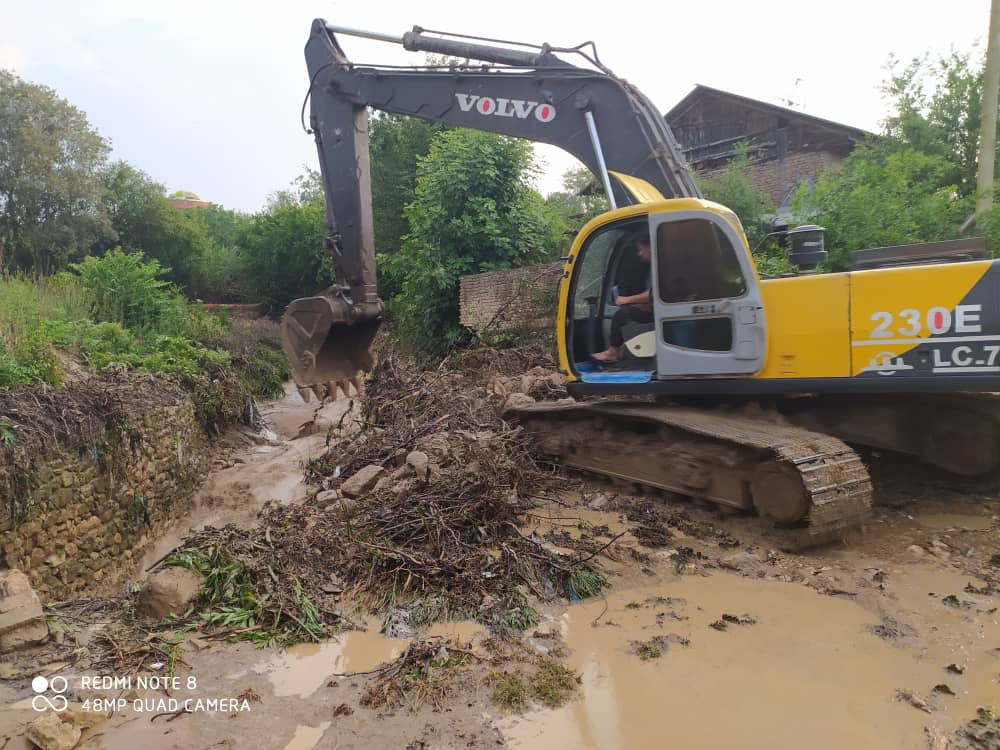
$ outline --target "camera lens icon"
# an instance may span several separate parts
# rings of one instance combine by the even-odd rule
[[[68,680],[64,677],[57,675],[50,679],[38,674],[31,682],[32,689],[36,694],[32,700],[32,706],[35,711],[40,712],[44,711],[48,708],[60,712],[66,710],[68,706],[68,700],[64,694],[68,689]],[[54,695],[50,697],[47,693],[51,690]]]

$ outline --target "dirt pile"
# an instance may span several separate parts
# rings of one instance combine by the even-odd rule
[[[512,392],[560,395],[550,369],[522,375],[527,361],[540,361],[537,350],[474,351],[431,371],[419,371],[401,357],[387,351],[368,380],[360,408],[358,431],[309,467],[311,478],[321,486],[314,498],[300,506],[266,506],[258,531],[209,530],[189,540],[177,561],[196,567],[207,576],[212,593],[202,603],[205,608],[232,607],[232,597],[212,585],[218,578],[209,559],[234,573],[243,594],[252,589],[254,602],[266,601],[267,612],[289,637],[317,636],[342,615],[342,599],[360,603],[383,616],[385,633],[405,637],[438,619],[473,619],[500,633],[524,630],[538,619],[526,596],[548,599],[559,594],[586,592],[599,578],[585,563],[520,532],[517,518],[554,487],[555,470],[536,464],[523,431],[500,418],[503,405]]]

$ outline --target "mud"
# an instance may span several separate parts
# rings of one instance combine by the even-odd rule
[[[1000,707],[1000,533],[1000,489],[995,481],[962,481],[900,458],[870,454],[877,506],[864,532],[804,554],[779,553],[755,518],[660,494],[636,495],[625,488],[570,475],[561,480],[562,490],[522,517],[521,531],[557,549],[587,558],[610,582],[603,596],[571,605],[562,600],[537,604],[545,621],[524,637],[525,648],[563,658],[581,674],[580,698],[557,710],[531,704],[526,713],[511,716],[492,704],[487,662],[470,661],[471,678],[444,711],[429,705],[374,709],[360,703],[377,667],[403,652],[409,639],[385,640],[366,613],[352,613],[352,619],[367,626],[324,642],[280,650],[220,642],[184,645],[176,666],[178,676],[196,678],[197,689],[171,691],[177,699],[248,696],[250,710],[167,715],[118,709],[79,745],[92,750],[214,748],[317,750],[386,747],[587,747],[948,748],[946,738],[984,707]],[[264,502],[297,503],[309,490],[301,481],[304,463],[324,450],[327,430],[347,409],[346,401],[334,402],[318,414],[291,389],[285,399],[265,406],[273,439],[236,436],[198,496],[197,510],[147,555],[147,564],[171,549],[188,529],[230,522],[250,527]],[[0,750],[29,750],[23,729],[32,720],[30,676],[0,679]],[[468,622],[434,626],[429,635],[454,635],[482,654],[481,630]],[[72,665],[48,665],[35,671],[77,676]]]
[[[254,665],[253,671],[267,678],[275,695],[279,697],[294,696],[308,698],[333,676],[368,672],[397,658],[413,639],[387,639],[379,633],[379,623],[372,619],[365,630],[347,632],[321,644],[298,644],[276,654],[271,655]],[[427,637],[439,636],[456,638],[464,642],[484,634],[482,627],[472,622],[448,622],[434,624],[426,633]]]
[[[877,748],[923,746],[926,727],[947,732],[956,729],[963,717],[998,699],[997,662],[986,646],[1000,641],[1000,628],[995,617],[967,618],[955,611],[934,611],[930,618],[940,635],[930,634],[919,651],[898,648],[871,633],[880,617],[850,601],[823,596],[802,586],[717,574],[683,577],[659,585],[617,588],[607,599],[573,606],[556,620],[571,652],[569,663],[583,674],[583,700],[565,707],[503,722],[503,732],[513,748],[660,748],[666,738],[684,748],[745,747]],[[949,682],[957,695],[940,699],[941,709],[929,716],[896,699],[897,690],[910,690],[931,699],[933,686]],[[966,580],[937,570],[917,569],[904,587],[909,591],[926,588],[926,575],[943,591],[961,590]],[[628,644],[669,634],[691,645],[669,645],[661,658],[641,661]],[[965,665],[961,678],[944,671],[949,663]],[[733,614],[724,630],[711,627],[725,614]],[[992,597],[979,603],[992,608]]]

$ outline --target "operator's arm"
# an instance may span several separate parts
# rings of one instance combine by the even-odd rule
[[[633,295],[623,295],[616,298],[616,305],[620,306],[631,304],[651,303],[651,290],[648,289],[643,292]]]

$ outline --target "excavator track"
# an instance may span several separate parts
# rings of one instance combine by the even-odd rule
[[[924,462],[963,476],[979,476],[989,474],[1000,468],[1000,393],[974,393],[875,395],[840,395],[787,400],[778,407],[788,421],[803,428],[832,435],[850,443],[891,450],[916,456]]]
[[[778,418],[674,406],[625,402],[541,403],[508,408],[504,415],[523,425],[536,442],[537,450],[569,467],[712,501],[718,504],[756,513],[774,522],[772,533],[781,549],[801,549],[837,540],[847,531],[859,528],[871,510],[872,486],[866,469],[858,455],[839,439],[786,423]]]

